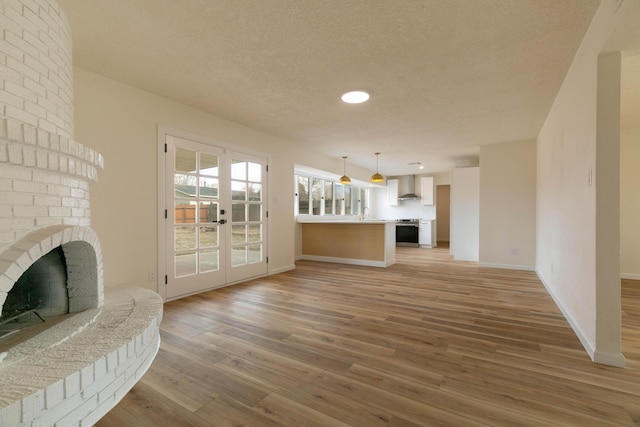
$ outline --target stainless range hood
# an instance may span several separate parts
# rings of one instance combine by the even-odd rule
[[[407,200],[417,200],[421,198],[415,192],[415,175],[408,175],[399,177],[398,188],[400,196],[399,195],[398,200],[402,201]]]

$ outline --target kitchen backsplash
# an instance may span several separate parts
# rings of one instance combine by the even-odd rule
[[[420,200],[412,200],[400,201],[398,206],[391,206],[387,204],[387,196],[386,189],[377,189],[372,192],[371,209],[370,215],[372,218],[383,219],[415,219],[436,220],[436,209],[435,205],[422,205]]]

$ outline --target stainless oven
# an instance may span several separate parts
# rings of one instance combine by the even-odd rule
[[[397,219],[396,222],[396,246],[400,246],[419,247],[419,220],[415,219]]]

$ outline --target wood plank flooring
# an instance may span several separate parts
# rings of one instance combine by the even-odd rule
[[[387,269],[301,261],[296,270],[167,303],[161,328],[162,346],[151,368],[125,398],[96,425],[101,427],[142,426],[629,426],[640,425],[640,281],[623,281],[623,350],[628,362],[625,370],[592,363],[576,337],[533,272],[480,268],[474,263],[452,261],[446,249],[398,248],[397,264]]]

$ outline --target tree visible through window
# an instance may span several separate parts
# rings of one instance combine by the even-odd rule
[[[322,204],[324,189],[324,180],[317,178],[311,177],[311,189],[312,211],[312,215],[319,215],[324,214],[321,212],[322,208]]]
[[[297,196],[298,214],[309,214],[309,178],[302,176],[297,176]]]

